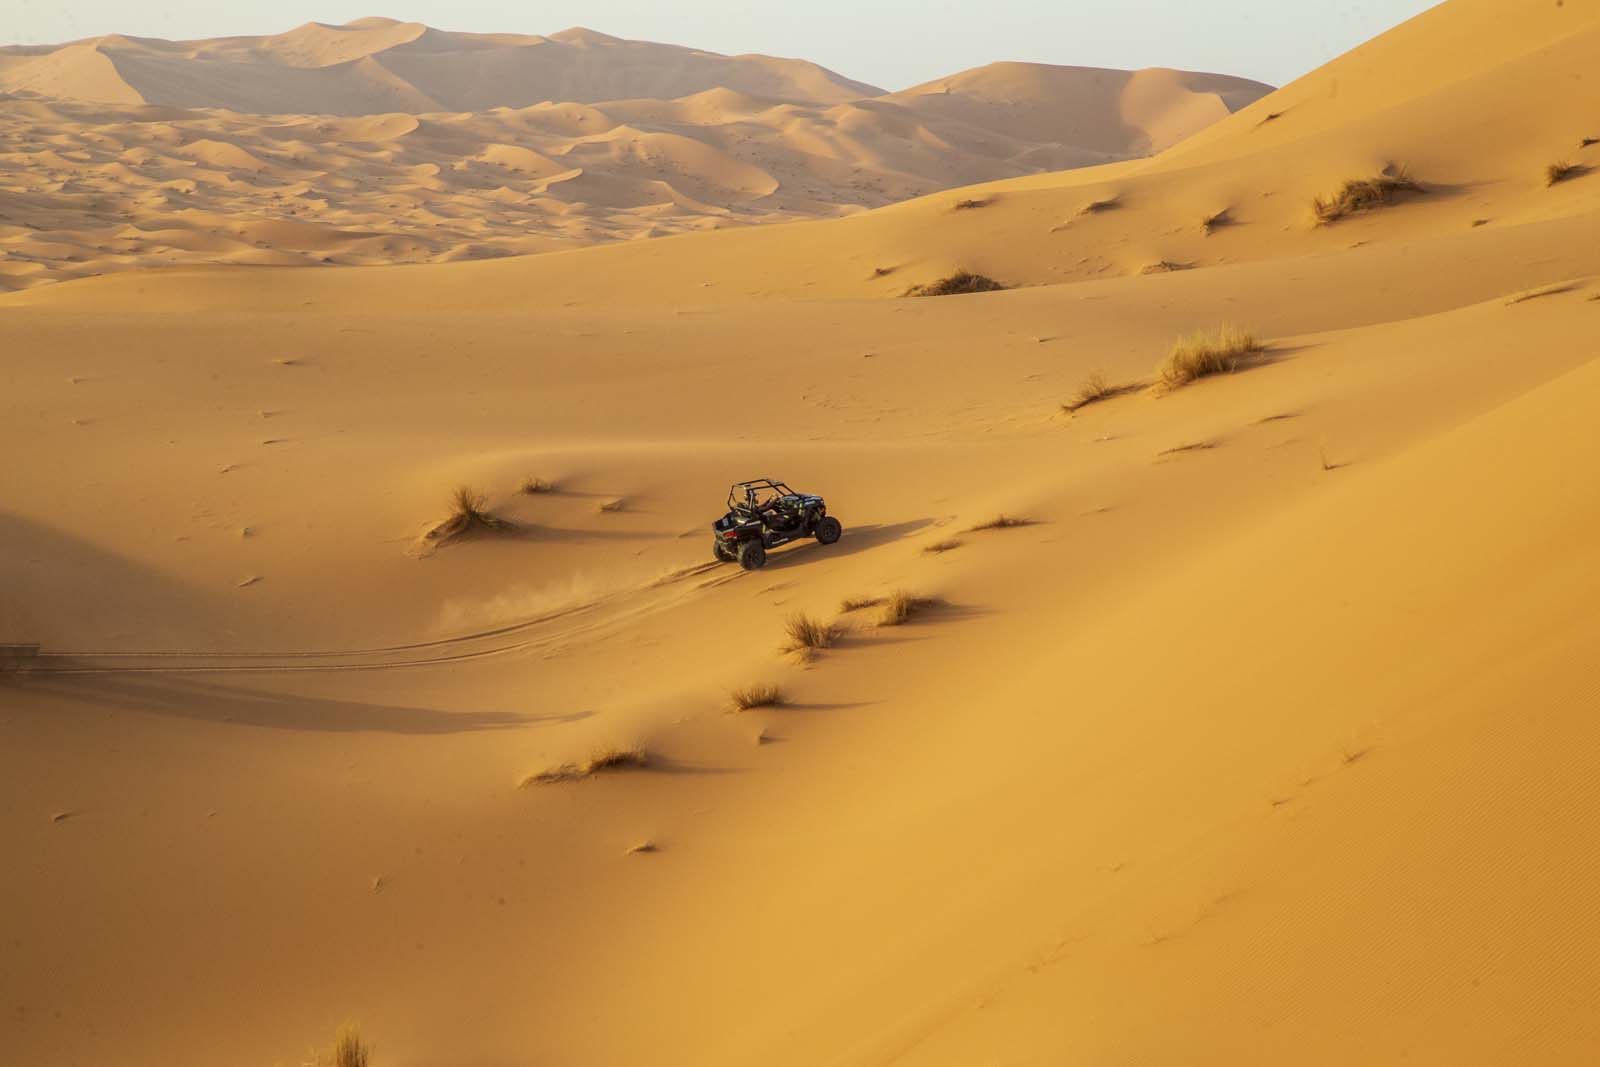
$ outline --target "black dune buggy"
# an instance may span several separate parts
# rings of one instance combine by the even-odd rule
[[[737,561],[746,571],[764,567],[768,550],[800,539],[811,538],[826,546],[838,541],[843,532],[841,522],[828,515],[822,496],[795,493],[784,483],[767,478],[734,484],[729,492],[727,513],[714,524],[714,553],[717,560],[727,562]]]

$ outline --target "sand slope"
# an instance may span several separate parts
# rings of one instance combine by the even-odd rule
[[[1596,177],[1544,186],[1542,164],[1578,154],[1588,115],[1568,91],[1600,48],[1600,7],[1573,2],[1535,14],[1456,0],[1284,92],[1308,102],[1263,125],[1271,98],[1156,159],[953,192],[840,221],[749,229],[496,262],[395,268],[136,271],[0,296],[0,444],[14,457],[0,514],[0,639],[44,642],[39,671],[0,677],[0,840],[16,861],[0,884],[0,1043],[30,1064],[298,1064],[345,1019],[360,1019],[383,1067],[522,1064],[1589,1063],[1597,1056],[1596,725],[1590,651],[1600,637],[1600,466]],[[770,472],[824,493],[848,531],[838,546],[785,548],[758,574],[710,563],[706,534],[727,481]],[[1068,416],[1060,407],[1095,370],[1114,383],[1143,383],[1175,333],[1225,318],[1253,325],[1270,343],[1260,364],[1161,396],[1140,388]],[[1430,190],[1383,210],[1313,229],[1308,198],[1403,154]],[[461,482],[518,530],[430,549],[421,538]],[[982,254],[980,267],[1029,287],[969,297],[889,300],[895,289]],[[629,743],[647,746],[650,767],[522,788],[527,775]],[[779,653],[785,617],[799,610],[848,628],[809,664]],[[942,599],[899,627],[840,603],[899,589]],[[730,714],[728,688],[779,683],[787,706]],[[1178,226],[1228,190],[1237,221],[1206,236]],[[1356,70],[1414,88],[1372,99],[1331,85]],[[1163,257],[1209,249],[1192,270],[1141,274],[1138,248]],[[1068,209],[1110,191],[1124,204],[1086,217]],[[1003,511],[1032,525],[974,530]]]

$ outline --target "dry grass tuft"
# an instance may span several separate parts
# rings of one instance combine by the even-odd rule
[[[1600,138],[1592,137],[1585,137],[1580,140],[1579,149],[1585,149],[1595,145],[1600,144]]]
[[[976,198],[972,199],[963,199],[956,202],[952,207],[952,211],[959,211],[976,209],[988,206],[994,202],[991,198]]]
[[[641,745],[625,746],[605,746],[595,749],[588,758],[580,762],[560,764],[525,778],[522,783],[524,787],[535,784],[548,784],[585,779],[606,771],[646,767],[649,763],[648,751]]]
[[[626,500],[622,498],[617,498],[600,503],[597,510],[602,513],[615,513],[624,511],[626,508]]]
[[[1121,195],[1112,195],[1112,196],[1090,202],[1082,207],[1077,214],[1081,216],[1097,214],[1116,209],[1121,207]]]
[[[648,765],[648,754],[642,746],[606,747],[595,750],[581,766],[582,773],[587,776],[608,770],[635,767],[641,768]]]
[[[1200,226],[1205,236],[1210,236],[1218,229],[1232,223],[1230,208],[1224,208],[1202,218]]]
[[[939,605],[941,601],[937,598],[919,596],[902,591],[893,592],[884,605],[877,625],[884,627],[903,625],[918,613]]]
[[[1071,414],[1091,405],[1105,401],[1135,390],[1140,386],[1133,383],[1111,385],[1101,372],[1093,372],[1085,380],[1071,400],[1061,404],[1063,412]]]
[[[1139,273],[1144,276],[1182,271],[1192,269],[1192,264],[1183,263],[1172,261],[1163,260],[1144,266]]]
[[[454,490],[450,499],[450,513],[446,519],[428,531],[425,537],[432,542],[445,543],[462,538],[476,532],[505,532],[515,529],[515,523],[500,517],[487,510],[486,497],[472,487],[463,485]]]
[[[1219,442],[1212,440],[1202,440],[1184,443],[1161,450],[1157,453],[1158,457],[1162,457],[1202,451],[1208,451],[1218,447]]]
[[[1547,188],[1580,176],[1588,169],[1584,165],[1565,161],[1560,161],[1547,166],[1545,173]]]
[[[1213,330],[1201,331],[1179,338],[1167,358],[1157,370],[1158,386],[1166,390],[1175,389],[1204,377],[1231,372],[1262,351],[1262,346],[1253,333],[1236,326],[1226,324]]]
[[[849,614],[872,607],[876,606],[882,602],[882,598],[877,597],[855,596],[842,599],[839,606],[839,614]]]
[[[556,488],[555,484],[544,479],[532,476],[527,476],[520,485],[520,492],[527,495],[534,495],[554,492]]]
[[[956,537],[927,544],[923,549],[924,553],[933,554],[941,554],[961,547],[965,543]]]
[[[730,690],[729,697],[731,707],[738,712],[761,708],[779,707],[785,703],[785,698],[779,686],[768,684],[760,684]]]
[[[896,268],[892,266],[887,267],[875,267],[873,274],[873,278],[878,278],[885,277],[894,273]]]
[[[823,622],[803,613],[796,613],[787,620],[785,626],[787,640],[780,651],[809,655],[831,647],[843,632],[837,624]]]
[[[371,1054],[371,1047],[363,1041],[356,1026],[352,1024],[344,1024],[336,1033],[334,1045],[322,1062],[328,1067],[368,1067]]]
[[[1006,290],[1006,286],[984,275],[973,273],[963,269],[948,276],[929,283],[912,286],[906,290],[904,295],[908,297],[928,297],[958,295]]]
[[[1019,528],[1034,525],[1036,521],[1028,518],[1011,516],[1000,514],[993,518],[969,528],[968,532],[980,532],[993,530]]]
[[[1513,306],[1533,300],[1572,292],[1577,286],[1569,283],[1562,283],[1520,293],[1513,296],[1507,300],[1506,306]]]
[[[1375,210],[1393,203],[1403,193],[1421,193],[1426,191],[1401,167],[1392,166],[1376,177],[1347,180],[1338,192],[1329,198],[1317,197],[1313,199],[1313,210],[1318,225],[1329,225],[1354,214]]]

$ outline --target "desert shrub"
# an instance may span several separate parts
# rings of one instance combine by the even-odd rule
[[[523,479],[520,490],[523,494],[534,495],[553,492],[556,486],[550,481],[532,476]]]
[[[1547,187],[1556,185],[1579,176],[1587,170],[1583,165],[1564,161],[1549,164],[1546,169],[1546,183]]]
[[[835,643],[841,632],[837,625],[823,622],[802,612],[790,616],[785,625],[787,640],[782,647],[782,651],[806,654],[829,648]]]
[[[362,1039],[357,1028],[352,1024],[346,1024],[337,1031],[334,1044],[328,1054],[323,1060],[327,1067],[368,1067],[372,1049]]]
[[[449,514],[444,520],[428,531],[427,539],[439,542],[446,542],[461,538],[475,532],[501,532],[515,529],[515,524],[494,514],[487,509],[486,498],[472,487],[464,485],[454,490],[450,497]]]
[[[1202,218],[1200,226],[1204,234],[1209,236],[1223,226],[1231,224],[1232,220],[1229,208],[1224,208]]]
[[[1084,205],[1079,211],[1079,215],[1085,215],[1098,214],[1121,207],[1121,195],[1112,195],[1112,196],[1092,201]]]
[[[1157,370],[1158,384],[1165,389],[1174,389],[1204,377],[1231,372],[1262,350],[1261,344],[1251,332],[1232,325],[1224,325],[1213,330],[1198,332],[1179,338],[1167,358]]]
[[[940,554],[957,549],[962,546],[964,542],[956,538],[950,538],[931,543],[923,547],[923,552],[930,554]]]
[[[940,601],[936,598],[919,596],[903,591],[895,591],[886,601],[878,621],[879,626],[897,626],[905,623],[918,613],[938,605]]]
[[[1576,287],[1570,283],[1561,283],[1522,292],[1514,295],[1506,301],[1507,306],[1513,306],[1533,300],[1572,292]]]
[[[760,708],[781,706],[785,701],[784,695],[778,686],[770,684],[758,684],[731,690],[729,696],[730,704],[735,710],[744,711]]]
[[[565,763],[548,768],[524,779],[523,785],[546,784],[584,779],[606,771],[649,766],[649,756],[647,750],[641,745],[619,746],[609,745],[596,748],[585,760],[574,763]]]
[[[842,598],[838,610],[842,614],[849,614],[878,605],[881,601],[880,597],[857,596]]]
[[[969,528],[969,532],[981,532],[985,531],[1016,528],[1034,525],[1034,520],[1026,518],[1002,514]]]
[[[986,276],[968,271],[963,269],[943,278],[927,283],[913,286],[906,290],[905,295],[909,297],[927,297],[969,294],[1005,290],[1006,286]]]
[[[1138,387],[1134,384],[1124,384],[1112,385],[1101,372],[1093,372],[1084,381],[1072,398],[1061,405],[1063,410],[1068,413],[1074,413],[1093,404],[1105,401],[1124,394]]]
[[[1381,174],[1370,178],[1348,179],[1332,197],[1316,197],[1313,201],[1313,211],[1319,225],[1328,225],[1354,214],[1375,210],[1393,203],[1403,192],[1420,193],[1425,191],[1404,169],[1391,166]]]

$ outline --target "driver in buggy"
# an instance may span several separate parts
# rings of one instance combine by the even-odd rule
[[[752,490],[749,498],[752,513],[769,529],[786,532],[794,529],[799,525],[800,517],[796,509],[785,503],[785,498],[777,494],[775,490],[763,490],[759,498],[756,491]]]

